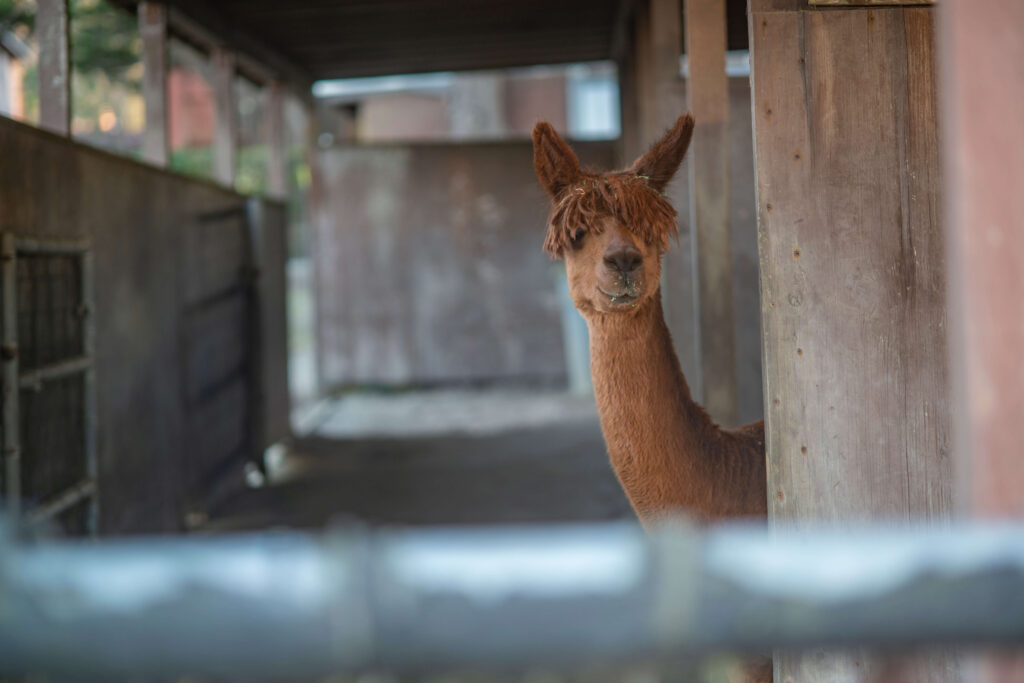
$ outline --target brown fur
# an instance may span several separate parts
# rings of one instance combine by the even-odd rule
[[[565,259],[571,295],[590,330],[591,370],[602,430],[612,466],[640,520],[646,525],[663,516],[681,512],[701,521],[735,517],[765,517],[767,507],[764,426],[762,420],[733,430],[720,428],[692,398],[664,320],[660,293],[661,259],[676,231],[676,212],[662,193],[683,159],[693,131],[693,118],[684,114],[667,134],[625,171],[601,174],[582,170],[574,153],[547,123],[538,123],[533,131],[535,171],[554,201],[544,247],[553,257]],[[735,680],[772,681],[772,665],[770,656],[747,659]],[[642,254],[642,263],[623,274],[613,256],[627,251]]]
[[[538,123],[533,132],[536,173],[554,201],[544,248],[555,257],[565,259],[572,298],[589,325],[591,350],[591,369],[602,429],[613,467],[640,520],[646,524],[666,514],[682,512],[703,521],[732,517],[765,517],[767,504],[763,421],[732,430],[720,428],[693,399],[677,359],[662,312],[660,292],[661,258],[676,230],[676,212],[662,193],[681,163],[693,131],[693,118],[685,114],[651,149],[626,170],[602,174],[581,169],[575,154],[547,123]],[[642,265],[626,276],[609,265],[609,255],[624,249],[637,249],[643,256]]]

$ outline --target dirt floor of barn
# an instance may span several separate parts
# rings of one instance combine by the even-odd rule
[[[286,453],[271,454],[269,480],[261,487],[247,489],[212,509],[206,531],[278,528],[314,528],[340,521],[405,525],[539,523],[606,520],[632,517],[629,507],[610,468],[592,399],[562,392],[502,389],[498,390],[444,390],[391,394],[355,394],[323,402],[295,417],[299,436]]]

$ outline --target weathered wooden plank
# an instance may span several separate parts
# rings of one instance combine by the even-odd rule
[[[684,84],[679,75],[679,58],[682,47],[682,35],[680,8],[677,3],[659,1],[655,4],[641,0],[634,7],[630,44],[625,61],[628,71],[623,92],[623,164],[629,164],[665,131],[686,108]],[[698,338],[695,307],[695,284],[690,232],[682,227],[678,244],[673,244],[663,263],[662,296],[665,315],[682,368],[696,397],[701,398],[700,366],[697,352]],[[686,164],[668,188],[667,194],[682,217],[686,215],[689,199]]]
[[[146,1],[138,5],[138,16],[142,45],[143,77],[142,88],[145,105],[145,127],[142,144],[142,158],[158,167],[166,167],[170,157],[168,127],[168,93],[167,78],[168,66],[167,11],[163,3]]]
[[[68,0],[38,0],[36,4],[36,29],[39,45],[38,72],[40,116],[40,127],[62,135],[70,135],[71,108],[70,82],[71,78]]]
[[[256,448],[262,450],[290,435],[290,394],[288,378],[288,319],[286,301],[289,289],[286,277],[288,217],[287,207],[282,203],[255,198],[250,200],[249,217],[254,235],[259,276],[255,285],[258,317],[259,379],[259,421]]]
[[[927,10],[906,18],[902,9],[830,12],[754,12],[751,18],[754,114],[767,414],[770,517],[776,521],[828,520],[846,524],[864,519],[946,519],[951,511],[950,421],[946,366],[944,249],[937,205],[939,193],[931,15]],[[819,654],[776,657],[776,679],[800,681],[865,680],[907,665],[923,680],[957,680],[956,664],[938,656],[912,664],[885,662],[856,653],[840,656]]]
[[[276,198],[284,198],[288,193],[287,180],[287,166],[284,111],[285,107],[286,87],[281,81],[274,81],[267,86],[267,127],[268,145],[267,168],[267,192],[269,196]]]
[[[945,127],[947,232],[950,246],[951,339],[954,346],[956,457],[958,465],[960,507],[969,514],[985,517],[1024,517],[1024,462],[1019,453],[1024,437],[1024,366],[1019,359],[1024,343],[1024,193],[1020,192],[1024,169],[1024,69],[1024,47],[1018,30],[1024,25],[1024,4],[1014,0],[945,0],[941,5],[941,43],[947,55],[942,64],[943,122]],[[1024,680],[1024,654],[1019,651],[988,655],[978,668],[978,680],[994,683]]]
[[[531,145],[522,143],[487,144],[358,146],[328,150],[321,155],[323,202],[317,221],[314,252],[318,290],[336,294],[318,298],[320,375],[328,387],[340,384],[397,384],[500,380],[564,382],[565,368],[555,284],[556,268],[540,250],[547,204],[533,174]],[[613,164],[613,144],[601,142],[576,144],[583,163],[600,169]]]
[[[234,377],[245,373],[247,356],[246,317],[246,299],[243,291],[234,296],[224,298],[208,306],[183,316],[183,368],[186,399],[191,406],[200,402]]]
[[[250,455],[245,452],[248,442],[248,411],[250,405],[245,376],[239,376],[214,395],[194,407],[190,412],[185,426],[188,448],[184,455],[187,487],[186,493],[193,505],[193,511],[202,511],[205,496],[211,483],[218,480],[229,464],[242,462]]]
[[[215,264],[198,263],[191,251],[208,247],[188,242],[187,230],[203,214],[243,216],[244,198],[206,182],[193,180],[71,142],[0,117],[0,207],[0,229],[33,239],[88,237],[95,261],[96,391],[99,488],[102,498],[101,532],[108,533],[165,532],[179,530],[184,499],[187,458],[192,456],[186,427],[193,418],[186,405],[186,376],[183,364],[186,321],[182,313],[184,295],[197,277],[208,283],[217,279],[207,270]],[[225,270],[224,282],[239,277],[238,260],[214,253]],[[209,455],[213,463],[221,462],[222,452]],[[223,438],[227,448],[235,448],[231,438]],[[267,416],[268,421],[281,421],[282,415]]]
[[[689,62],[688,99],[696,124],[689,157],[690,183],[690,225],[696,256],[702,394],[705,407],[718,422],[731,427],[737,423],[737,379],[733,304],[732,261],[729,218],[729,98],[727,77],[725,71],[726,27],[724,0],[686,0],[686,46]]]
[[[183,303],[186,308],[202,306],[242,284],[242,270],[246,263],[245,244],[245,216],[240,208],[226,207],[232,210],[222,214],[217,213],[193,215],[188,218],[188,222],[181,226],[181,234],[183,242],[183,267],[185,274],[183,292]]]
[[[226,186],[233,187],[236,175],[238,139],[236,103],[234,84],[236,69],[234,53],[223,47],[216,47],[211,51],[212,85],[215,95],[215,113],[214,154],[214,178]]]

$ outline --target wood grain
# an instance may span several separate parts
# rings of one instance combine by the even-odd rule
[[[940,188],[931,11],[892,9],[755,13],[751,16],[753,85],[769,471],[769,513],[773,524],[825,521],[846,525],[862,520],[946,520],[952,511],[949,393],[947,371],[944,250],[938,205]],[[786,655],[776,658],[776,680],[811,681],[865,680],[890,673],[894,664],[853,652],[845,656]],[[957,680],[957,667],[942,657],[930,657],[907,667],[924,680]]]

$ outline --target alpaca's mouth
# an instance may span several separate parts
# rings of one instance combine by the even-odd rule
[[[620,294],[612,294],[605,291],[599,287],[598,291],[609,298],[610,302],[614,304],[627,304],[635,301],[639,298],[639,294],[624,293]]]

